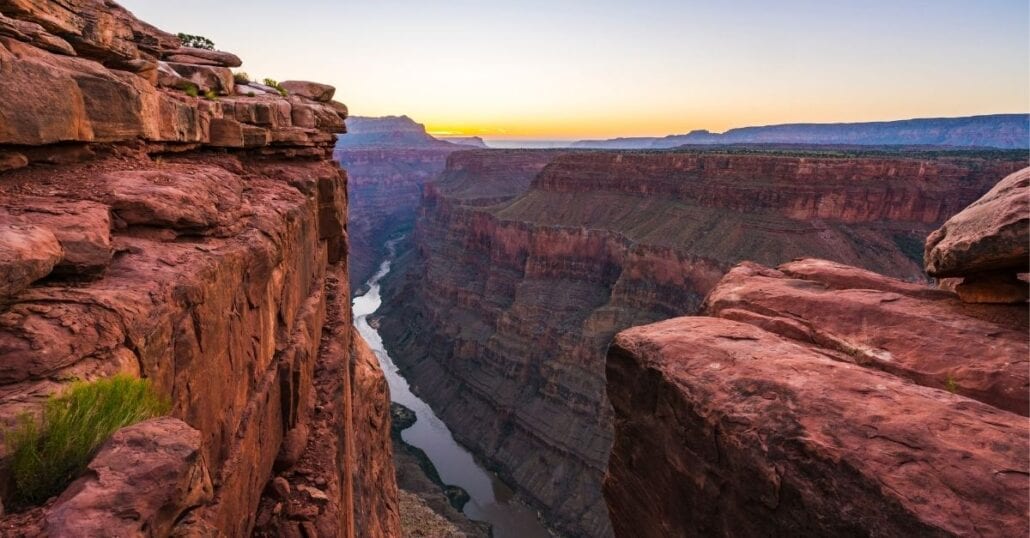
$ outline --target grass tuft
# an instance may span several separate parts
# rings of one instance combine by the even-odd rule
[[[274,79],[268,78],[263,79],[263,84],[273,88],[280,93],[281,96],[286,97],[288,96],[288,91],[280,85],[280,83]]]
[[[247,84],[251,81],[249,75],[245,72],[240,71],[233,74],[235,83],[240,84]]]
[[[17,426],[5,433],[5,440],[11,454],[10,463],[14,489],[13,499],[17,505],[27,506],[40,504],[60,492],[84,471],[97,450],[120,428],[167,413],[171,404],[164,398],[155,393],[149,381],[120,374],[113,377],[90,382],[75,382],[61,394],[51,396],[46,403],[39,421],[29,414],[20,415]]]

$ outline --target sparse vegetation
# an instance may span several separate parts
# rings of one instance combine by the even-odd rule
[[[279,82],[274,79],[268,78],[263,79],[263,84],[273,88],[280,93],[284,97],[288,96],[288,91],[279,84]]]
[[[218,95],[214,90],[208,89],[204,94],[204,98],[208,100],[217,100],[219,96]]]
[[[214,50],[215,46],[214,42],[203,36],[182,33],[178,33],[177,36],[181,41],[183,46],[186,47],[210,50]]]
[[[190,85],[185,88],[184,92],[191,97],[199,97],[199,90],[197,86],[193,85]]]
[[[252,91],[248,91],[247,94],[248,97],[255,97],[256,93]]]
[[[239,71],[241,72],[235,72],[233,76],[235,83],[240,84],[246,84],[250,82],[250,76],[245,72]]]
[[[946,378],[945,385],[946,390],[951,393],[956,394],[959,387],[955,379],[949,373]]]
[[[83,472],[98,448],[120,428],[167,413],[171,405],[164,399],[156,394],[148,381],[121,374],[110,378],[89,382],[75,382],[64,392],[49,398],[38,421],[31,413],[20,416],[15,427],[4,434],[6,444],[10,451],[10,467],[13,480],[15,504],[23,506],[36,505],[59,493],[72,481]]]

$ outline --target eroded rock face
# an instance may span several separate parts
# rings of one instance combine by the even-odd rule
[[[1030,324],[1025,304],[970,304],[951,291],[908,283],[831,261],[804,259],[771,269],[747,261],[731,270],[707,296],[703,317],[682,317],[620,332],[607,352],[607,391],[615,413],[615,437],[604,489],[617,536],[795,535],[962,536],[1004,536],[1030,533],[1026,507],[1028,484]],[[1026,248],[1021,234],[1002,234],[987,251],[999,258]],[[977,271],[983,257],[969,256],[953,268],[961,274]],[[975,213],[1004,189],[995,189],[967,210]],[[968,219],[955,217],[957,230]]]
[[[165,416],[121,429],[104,445],[89,465],[87,474],[72,484],[57,501],[46,517],[45,532],[51,536],[167,536],[184,512],[211,500],[214,488],[202,453],[200,432],[177,419]]]
[[[23,521],[46,521],[54,536],[76,527],[128,535],[245,536],[255,529],[265,485],[278,475],[310,469],[304,481],[297,481],[290,510],[322,536],[394,536],[399,528],[389,442],[388,396],[377,364],[360,355],[351,324],[347,271],[347,176],[329,159],[336,133],[344,130],[344,105],[275,93],[208,100],[187,96],[158,66],[160,59],[174,60],[179,79],[216,71],[226,94],[233,89],[227,66],[240,63],[229,53],[184,50],[177,39],[139,21],[109,0],[60,2],[0,1],[0,154],[22,156],[0,174],[0,273],[0,425],[7,428],[21,412],[37,413],[45,399],[73,379],[94,379],[120,372],[146,377],[172,402],[172,417],[121,432],[93,464],[93,471],[51,506],[0,518],[2,532],[39,531]],[[209,481],[171,484],[204,465]],[[293,108],[304,109],[312,121],[303,127],[293,123]]]
[[[922,240],[940,223],[991,188],[998,179],[1026,165],[1023,153],[941,157],[865,154],[849,158],[808,153],[790,156],[716,149],[653,153],[611,152],[478,151],[454,153],[439,180],[426,186],[411,252],[397,261],[385,284],[382,332],[390,352],[419,392],[448,424],[456,437],[494,465],[564,531],[571,535],[602,536],[610,534],[606,507],[600,493],[612,439],[610,409],[605,395],[604,356],[612,337],[622,329],[697,312],[706,296],[730,267],[749,258],[772,266],[803,256],[819,256],[913,281],[926,279],[921,266]],[[956,374],[967,390],[993,390],[971,370]],[[933,379],[945,384],[949,369],[936,365]]]
[[[707,317],[684,317],[624,331],[617,336],[608,356],[609,395],[615,411],[615,439],[605,488],[616,536],[643,537],[731,535],[877,536],[1022,535],[1030,530],[1026,520],[1028,433],[1026,418],[943,390],[921,386],[884,372],[828,357],[816,346],[795,342],[747,323]]]

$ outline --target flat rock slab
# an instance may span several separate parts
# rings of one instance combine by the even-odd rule
[[[604,489],[617,536],[653,537],[682,536],[942,536],[946,535],[1023,536],[1030,532],[1026,513],[1029,429],[1025,418],[946,391],[916,385],[890,374],[832,359],[813,349],[745,323],[706,317],[684,317],[623,331],[615,339],[607,361],[608,393],[615,412],[615,440]]]
[[[856,268],[821,260],[806,260],[784,264],[777,270],[746,262],[732,269],[710,293],[705,304],[709,315],[751,323],[772,332],[819,348],[823,352],[841,360],[875,368],[926,386],[949,390],[1024,416],[1030,414],[1030,338],[1025,330],[1029,322],[1024,306],[965,305],[953,293],[910,284]]]

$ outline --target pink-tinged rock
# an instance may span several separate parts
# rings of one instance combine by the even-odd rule
[[[22,153],[6,151],[0,151],[0,172],[2,172],[22,168],[28,165],[28,158]]]
[[[925,386],[949,390],[1024,416],[1030,413],[1030,338],[1027,334],[1028,316],[1025,308],[1017,306],[977,306],[964,304],[952,293],[905,283],[856,268],[821,260],[803,260],[786,264],[775,270],[746,262],[729,271],[706,298],[706,311],[709,315],[746,322],[788,338],[819,347],[826,355],[887,372]]]
[[[604,488],[616,536],[639,538],[681,536],[1023,536],[1030,532],[1026,510],[1028,494],[1028,424],[1025,418],[943,390],[920,386],[883,372],[829,358],[814,347],[787,340],[752,325],[717,318],[683,317],[619,332],[607,356],[607,386],[615,417],[615,437]]]
[[[320,102],[327,102],[331,101],[335,93],[335,87],[325,84],[307,81],[300,81],[288,80],[280,83],[281,86],[288,91],[289,95],[294,95]]]
[[[235,222],[242,203],[243,183],[239,177],[221,168],[212,166],[180,166],[171,165],[155,170],[125,171],[105,173],[101,178],[106,185],[106,191],[100,197],[109,203],[112,211],[122,225],[164,227],[186,232],[202,232],[221,225],[230,225]]]
[[[1000,270],[1009,270],[1013,273],[1026,272],[1030,266],[1030,168],[1025,168],[1007,176],[981,198],[951,218],[927,238],[925,253],[926,272],[935,277],[951,277],[966,276],[985,271]]]
[[[196,84],[202,92],[213,91],[220,95],[229,95],[233,92],[234,84],[233,74],[230,69],[223,67],[198,65],[183,63],[166,62],[167,66],[180,76]]]
[[[6,208],[0,203],[0,224],[26,224],[39,225],[53,233],[63,250],[63,255],[53,270],[55,274],[74,277],[95,276],[101,273],[110,262],[112,254],[110,210],[106,205],[87,201],[73,201],[38,198],[16,198]]]
[[[207,465],[201,451],[201,434],[177,418],[165,417],[150,420],[119,430],[102,448],[89,465],[87,473],[68,487],[46,516],[45,531],[52,536],[168,536],[182,513],[213,499],[213,488]]]
[[[167,61],[181,63],[194,63],[200,65],[205,65],[225,67],[238,67],[242,65],[240,58],[234,54],[226,52],[186,47],[178,48],[164,53],[163,58]]]
[[[0,224],[0,303],[4,303],[37,280],[48,275],[64,254],[55,235],[45,228],[31,225],[7,224]]]
[[[954,291],[963,302],[970,303],[999,304],[1024,304],[1030,297],[1030,288],[1025,280],[1020,279],[1017,274],[1004,271],[996,271],[977,274],[960,279],[954,283]]]
[[[0,12],[0,36],[6,36],[27,42],[48,51],[71,56],[75,56],[76,52],[68,42],[47,32],[41,25],[31,22],[6,17]]]
[[[112,65],[116,65],[139,58],[156,56],[160,50],[179,48],[180,42],[176,37],[137,19],[128,11],[115,2],[92,0],[63,0],[59,2],[36,0],[4,0],[0,5],[5,16],[39,25],[51,34],[59,36],[71,44],[79,55]]]
[[[218,118],[212,118],[210,122],[209,139],[208,143],[215,147],[242,148],[244,144],[243,125],[239,122],[232,119]]]

